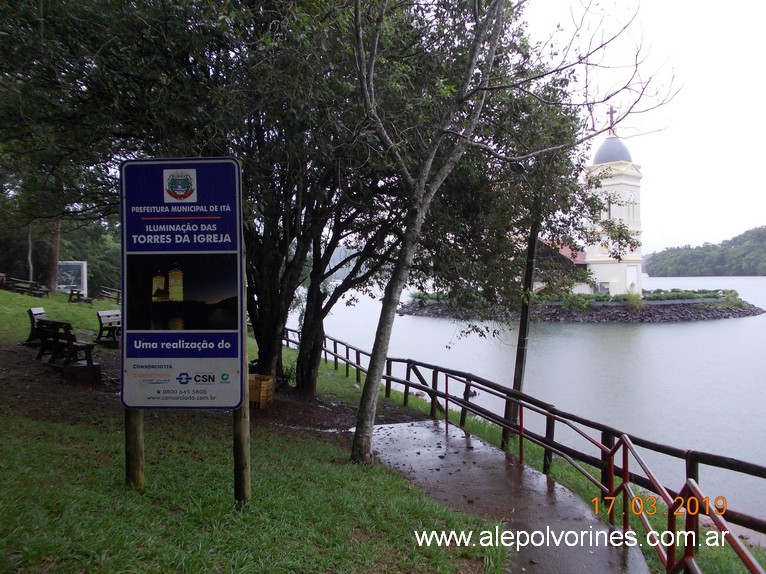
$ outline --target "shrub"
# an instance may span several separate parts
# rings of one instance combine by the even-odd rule
[[[643,305],[643,300],[641,294],[637,293],[630,293],[626,295],[627,304],[632,310],[636,310],[640,309]]]
[[[590,303],[587,296],[582,294],[568,293],[563,296],[562,301],[562,308],[569,311],[586,309]]]

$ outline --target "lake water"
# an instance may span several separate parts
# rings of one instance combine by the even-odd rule
[[[523,391],[564,410],[614,427],[640,437],[682,448],[709,452],[766,465],[766,355],[763,350],[766,333],[766,314],[749,318],[667,324],[583,324],[535,323],[531,325]],[[462,325],[448,319],[397,316],[388,356],[407,358],[470,372],[511,388],[512,384],[517,332],[515,327],[503,329],[497,338],[487,339],[474,335],[460,337]],[[700,481],[704,491],[711,499],[724,495],[731,508],[766,518],[766,482],[702,467]],[[355,307],[338,305],[324,324],[328,335],[366,350],[371,350],[380,307],[377,301],[363,297]],[[735,288],[744,300],[766,309],[766,277],[644,278],[644,289]],[[667,486],[678,490],[683,482],[683,464],[648,452],[645,458]],[[487,396],[485,405],[501,414],[504,407]],[[585,450],[583,442],[557,432],[557,436]],[[528,421],[542,432],[542,421]]]

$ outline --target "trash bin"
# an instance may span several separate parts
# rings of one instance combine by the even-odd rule
[[[274,383],[273,377],[267,375],[257,374],[248,374],[249,390],[249,396],[250,406],[257,409],[264,409],[273,401]]]

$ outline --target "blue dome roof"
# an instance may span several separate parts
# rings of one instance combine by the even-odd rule
[[[632,162],[632,158],[630,152],[621,140],[616,135],[611,129],[606,139],[597,150],[593,160],[593,164],[601,164],[621,161]]]

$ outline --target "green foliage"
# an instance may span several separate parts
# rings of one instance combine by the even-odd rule
[[[637,293],[628,293],[626,297],[627,303],[629,307],[633,310],[638,310],[643,306],[643,302],[641,294]]]
[[[562,306],[565,310],[572,311],[581,310],[587,308],[590,302],[587,295],[574,293],[566,293],[562,299]]]
[[[410,294],[410,297],[415,300],[428,301],[441,301],[445,298],[443,293],[435,292],[429,292],[417,291]]]
[[[599,302],[607,302],[613,300],[608,293],[597,293],[593,294],[583,293],[571,293],[571,292],[562,294],[546,292],[542,294],[536,294],[534,298],[535,302],[563,302],[566,296],[574,297],[575,295],[577,300],[585,302],[585,306]],[[578,305],[582,307],[582,303],[575,302],[574,305]]]
[[[644,292],[644,299],[648,301],[673,300],[708,299],[715,299],[728,296],[736,299],[738,296],[737,292],[733,290],[711,290],[707,289],[693,290],[672,289],[668,291],[658,289],[651,292]]]
[[[649,257],[645,266],[646,272],[651,276],[667,277],[674,276],[766,276],[766,225],[748,231],[734,238],[717,245],[707,243],[698,247],[689,246],[668,248]]]

